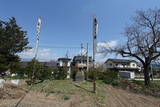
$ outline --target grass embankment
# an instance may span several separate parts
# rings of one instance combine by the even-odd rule
[[[117,79],[115,80],[110,83],[108,83],[116,87],[121,88],[125,90],[131,91],[137,93],[139,93],[147,95],[151,95],[156,97],[160,97],[160,81],[151,81],[151,84],[149,86],[145,86],[144,83],[144,81],[130,80],[121,79]]]
[[[99,107],[105,106],[106,92],[105,84],[101,81],[96,81],[97,87],[96,93],[93,93],[92,90],[92,82],[86,82],[76,83],[70,80],[45,80],[44,82],[37,84],[34,85],[32,89],[34,91],[42,92],[46,93],[46,96],[53,95],[58,96],[56,97],[62,100],[70,100],[74,98],[74,96],[78,96],[79,102],[82,103],[86,101],[88,101],[89,104],[90,102],[91,107],[95,105],[97,105]],[[23,87],[28,88],[28,86],[26,85]]]
[[[140,90],[137,91],[146,95],[151,95],[156,97],[160,97],[160,81],[151,81],[150,85],[149,86],[145,86],[144,83],[144,81],[139,81],[133,80],[130,82],[134,83],[140,87]]]

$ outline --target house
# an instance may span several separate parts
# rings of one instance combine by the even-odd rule
[[[79,70],[83,70],[81,69],[86,70],[87,68],[87,56],[83,56],[77,55],[79,56],[74,56],[73,59],[72,63],[72,67],[75,67],[78,68]],[[89,67],[90,67],[92,61],[92,57],[88,57]]]
[[[69,58],[58,58],[58,65],[57,63],[58,67],[70,67],[71,63],[71,59]]]
[[[155,63],[151,63],[150,68],[155,71],[160,71],[160,64]]]
[[[57,62],[53,60],[45,62],[41,62],[39,63],[46,67],[55,68],[57,67]]]
[[[108,59],[105,63],[105,69],[106,69],[110,71],[117,71],[115,72],[124,71],[139,71],[140,68],[139,67],[137,64],[138,63],[134,60],[119,59]]]
[[[70,78],[71,68],[71,59],[69,58],[58,58],[58,62],[57,65],[59,68],[63,68],[63,67],[67,68],[67,72],[68,72],[67,78]]]

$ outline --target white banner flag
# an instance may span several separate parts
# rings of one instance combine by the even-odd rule
[[[35,53],[35,60],[37,57],[39,44],[40,30],[42,22],[41,18],[39,16],[38,21],[36,28],[36,40],[37,38],[36,42]]]
[[[39,40],[40,29],[41,27],[42,21],[40,17],[38,18],[37,29],[37,40]]]

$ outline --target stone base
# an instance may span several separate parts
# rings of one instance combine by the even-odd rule
[[[85,79],[84,72],[82,71],[78,71],[76,75],[76,82],[81,82],[85,81]]]

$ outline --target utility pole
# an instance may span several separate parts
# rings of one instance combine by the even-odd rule
[[[81,65],[82,63],[82,56],[83,44],[81,42]]]
[[[93,17],[93,69],[95,69],[95,57],[96,49],[97,41],[96,43],[97,35],[98,30],[97,32],[98,28],[98,24],[95,14]],[[96,78],[94,74],[93,87],[93,92],[96,93]]]
[[[83,70],[83,53],[82,55],[83,47],[83,43],[81,43],[81,70],[80,70],[83,75],[82,71],[83,73],[82,68]]]
[[[88,80],[88,76],[89,66],[89,62],[88,49],[88,42],[87,45],[87,54],[86,52],[87,58],[87,74],[86,72],[87,76],[86,74],[86,80]]]
[[[83,43],[81,43],[81,74],[84,82],[84,74],[83,67],[84,67],[83,60],[84,62],[83,57],[84,57],[83,54],[83,50],[84,46],[83,48]]]

